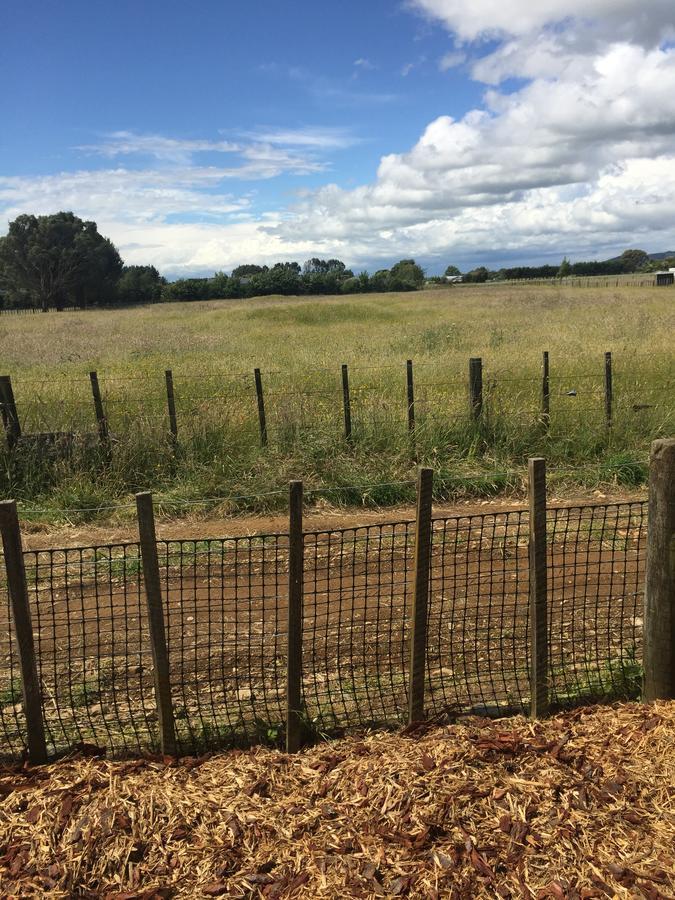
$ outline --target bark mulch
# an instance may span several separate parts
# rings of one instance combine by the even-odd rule
[[[473,717],[448,725],[427,725],[397,733],[374,733],[315,746],[295,756],[262,748],[187,759],[116,761],[82,755],[41,768],[0,769],[0,896],[109,898],[119,900],[198,897],[302,898],[397,897],[432,898],[675,898],[675,703],[584,708],[535,724],[521,718],[494,721]]]

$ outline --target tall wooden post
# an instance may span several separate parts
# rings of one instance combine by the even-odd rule
[[[162,752],[167,755],[175,756],[177,752],[171,692],[169,661],[164,620],[164,616],[152,496],[151,492],[143,492],[136,495],[136,500],[139,534],[148,617],[148,621],[153,663],[154,683]]]
[[[109,449],[109,436],[108,425],[103,406],[101,393],[97,373],[96,371],[90,371],[90,379],[97,423],[100,443],[104,448]]]
[[[2,408],[2,419],[6,434],[8,448],[11,450],[16,446],[21,436],[21,428],[10,375],[0,376],[0,405]]]
[[[612,352],[605,352],[605,358],[604,381],[605,403],[605,418],[607,428],[611,427],[612,421],[613,388],[612,377]]]
[[[300,750],[302,735],[302,649],[304,554],[303,521],[303,483],[299,481],[291,481],[289,488],[289,571],[288,594],[288,653],[286,694],[287,706],[286,729],[286,750],[290,753]]]
[[[177,442],[178,432],[173,379],[172,374],[172,370],[165,370],[165,378],[167,398],[167,404],[170,430],[174,446]]]
[[[344,426],[345,440],[351,441],[352,429],[351,415],[350,392],[349,385],[348,366],[344,363],[342,366],[342,382],[343,400],[344,422]]]
[[[424,715],[424,706],[429,585],[431,553],[433,470],[429,468],[420,468],[418,472],[416,521],[415,532],[415,584],[411,625],[408,706],[408,723],[421,720]]]
[[[254,369],[254,375],[258,410],[261,446],[267,447],[268,439],[262,382],[260,368]]]
[[[644,673],[643,700],[648,701],[659,699],[675,699],[675,438],[655,440],[651,447],[649,482],[647,560],[644,612]]]
[[[27,731],[27,743],[29,758],[32,763],[41,764],[47,762],[47,753],[42,708],[41,691],[37,667],[22,544],[16,502],[9,500],[0,502],[0,525],[10,601],[21,671],[23,702]]]
[[[470,411],[474,420],[478,421],[482,415],[483,397],[483,387],[482,358],[471,358],[469,362],[469,382],[470,404]]]
[[[545,428],[548,432],[550,425],[550,389],[549,366],[549,352],[544,350],[542,364],[542,422]]]
[[[407,402],[408,424],[408,430],[410,434],[413,434],[415,429],[415,414],[414,393],[413,364],[412,360],[407,360],[406,367]]]
[[[549,665],[548,652],[547,554],[546,469],[545,460],[541,458],[530,458],[528,464],[529,500],[529,592],[530,614],[530,679],[531,699],[530,714],[532,718],[538,718],[546,715],[549,707],[548,672]]]

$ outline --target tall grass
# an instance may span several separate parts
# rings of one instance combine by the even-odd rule
[[[310,486],[330,489],[330,502],[387,504],[410,498],[410,480],[416,461],[429,463],[438,471],[437,490],[445,496],[493,494],[518,485],[518,472],[529,455],[544,454],[572,485],[606,482],[634,485],[643,481],[648,447],[653,437],[674,432],[674,377],[671,338],[675,324],[672,290],[630,287],[585,289],[560,286],[487,286],[352,298],[277,298],[154,306],[131,310],[0,318],[3,369],[12,377],[24,432],[78,432],[69,453],[20,446],[18,453],[0,453],[0,490],[42,510],[35,517],[58,518],[60,508],[85,507],[82,517],[106,514],[95,510],[127,499],[136,489],[154,489],[167,510],[178,511],[181,500],[238,495],[228,508],[269,509],[283,500],[262,495],[299,476]],[[98,370],[112,437],[110,457],[99,448],[87,371]],[[480,424],[470,420],[467,390],[469,356],[484,359],[484,414]],[[551,363],[551,426],[547,433],[540,418],[541,351],[549,350]],[[416,430],[413,442],[406,430],[405,359],[415,361]],[[270,444],[261,449],[252,368],[262,369]],[[614,415],[610,430],[604,420],[603,355],[607,349],[614,355]],[[352,442],[343,440],[340,363],[349,364],[353,428]],[[164,369],[173,369],[180,440],[175,448],[170,437],[164,385]]]

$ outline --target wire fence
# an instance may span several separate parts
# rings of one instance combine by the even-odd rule
[[[211,373],[172,372],[123,377],[80,378],[54,375],[42,380],[0,377],[0,406],[9,444],[25,451],[37,448],[44,457],[85,455],[103,441],[108,451],[132,437],[145,446],[160,443],[177,451],[182,445],[199,446],[216,433],[231,440],[283,444],[313,433],[376,441],[378,434],[414,431],[419,438],[438,429],[457,432],[478,421],[488,427],[512,424],[531,428],[545,425],[551,432],[565,434],[569,429],[625,427],[647,435],[672,431],[674,379],[671,372],[636,373],[607,353],[594,372],[568,372],[547,360],[545,370],[517,376],[478,361],[478,379],[431,364],[372,367],[343,366],[342,378],[338,367],[301,372]]]
[[[279,533],[217,539],[156,541],[177,748],[183,754],[212,748],[281,741],[286,723],[286,698],[289,535]],[[52,757],[89,744],[121,756],[159,748],[160,735],[140,543],[131,542],[63,549],[23,551],[48,754]],[[313,734],[338,734],[353,728],[397,725],[405,721],[408,701],[411,617],[414,592],[415,522],[401,521],[305,532],[301,694],[304,728]],[[467,714],[496,715],[526,711],[530,704],[529,521],[527,509],[438,517],[432,520],[426,643],[425,712],[426,716]],[[640,501],[550,508],[548,512],[548,627],[551,700],[558,706],[636,695],[640,679],[647,503]],[[17,760],[26,754],[26,725],[19,664],[5,581],[0,586],[0,756]]]

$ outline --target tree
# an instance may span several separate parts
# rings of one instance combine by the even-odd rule
[[[425,277],[422,268],[412,259],[404,259],[395,264],[391,269],[389,275],[389,290],[416,290],[424,285]]]
[[[210,297],[216,299],[225,298],[227,295],[229,278],[226,273],[218,270],[210,280]]]
[[[240,279],[244,277],[250,277],[261,273],[268,270],[268,266],[262,266],[254,264],[243,264],[232,270],[231,277]]]
[[[385,292],[389,290],[389,280],[390,272],[386,268],[381,270],[377,270],[370,278],[370,290],[373,292]]]
[[[123,268],[122,273],[117,283],[117,295],[119,302],[123,304],[150,303],[157,302],[161,297],[162,287],[165,283],[165,279],[161,276],[154,266],[129,266]]]
[[[626,249],[621,255],[618,260],[624,272],[629,273],[638,271],[646,266],[649,262],[649,256],[645,251],[638,249]]]
[[[460,276],[461,272],[456,266],[452,265],[448,265],[444,273],[445,276]]]
[[[25,291],[32,303],[46,310],[53,306],[60,310],[68,301],[81,306],[114,298],[116,282],[122,270],[123,264],[118,252],[110,240],[100,235],[95,222],[82,220],[69,211],[45,216],[21,215],[10,223],[8,234],[0,239],[0,265],[6,285],[14,292]]]
[[[329,274],[333,273],[339,275],[343,274],[346,268],[344,263],[337,259],[323,260],[316,257],[306,261],[303,267],[304,274]]]
[[[210,279],[206,278],[189,278],[185,279],[179,279],[172,283],[166,284],[163,289],[162,294],[163,299],[167,300],[190,301],[206,300],[211,299],[211,288]]]
[[[361,280],[357,277],[351,277],[344,280],[341,285],[341,293],[349,294],[353,294],[362,292],[362,285]]]
[[[490,273],[486,267],[481,266],[474,269],[464,275],[462,279],[466,282],[479,283],[483,283],[488,280]]]
[[[568,258],[564,257],[557,274],[559,278],[568,277],[572,271],[570,262]]]

